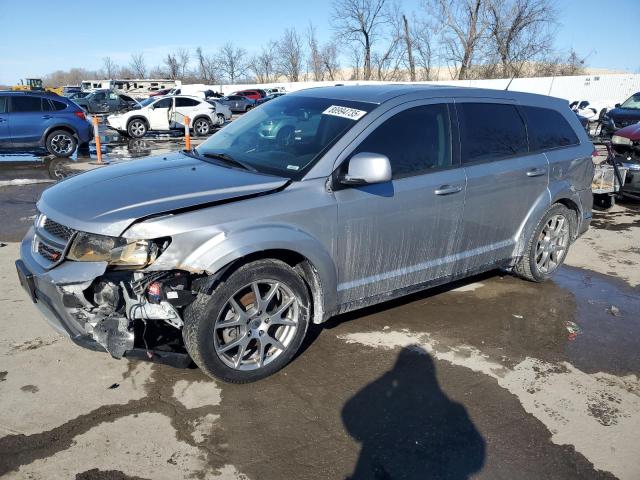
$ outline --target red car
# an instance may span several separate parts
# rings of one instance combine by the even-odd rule
[[[245,90],[234,92],[232,95],[244,96],[253,100],[260,100],[265,95],[262,95],[261,91],[257,89],[247,89],[249,90]]]
[[[634,156],[640,158],[640,123],[635,123],[616,131],[612,136],[611,140],[613,148],[618,153],[627,156]]]
[[[150,93],[149,96],[150,97],[159,96],[163,96],[169,94],[172,89],[163,89],[161,90],[155,91]]]

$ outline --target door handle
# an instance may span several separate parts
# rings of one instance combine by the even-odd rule
[[[526,174],[529,177],[534,177],[541,176],[546,174],[546,169],[544,168],[534,168],[532,169],[527,171]]]
[[[439,187],[434,191],[435,196],[436,195],[446,195],[458,193],[462,191],[463,187],[458,185],[443,185]]]
[[[50,119],[53,117],[50,115],[43,115],[42,118],[45,119]]]

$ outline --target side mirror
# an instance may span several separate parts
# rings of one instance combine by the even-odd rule
[[[620,103],[616,103],[614,106],[616,108],[618,108],[622,105]]]
[[[343,176],[338,180],[342,183],[348,185],[359,185],[376,184],[391,181],[392,177],[392,172],[390,162],[387,156],[378,153],[362,152],[355,155],[349,160],[348,171],[346,175]]]

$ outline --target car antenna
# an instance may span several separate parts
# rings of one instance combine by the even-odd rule
[[[504,90],[507,91],[508,91],[511,84],[513,80],[517,77],[519,77],[521,71],[524,65],[524,63],[523,62],[515,73],[513,74]]]

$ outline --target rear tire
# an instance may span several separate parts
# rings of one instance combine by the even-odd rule
[[[47,136],[45,145],[48,152],[57,157],[65,158],[70,156],[76,151],[77,142],[73,134],[64,130],[55,130]]]
[[[205,136],[211,133],[213,126],[211,121],[205,118],[200,117],[196,119],[193,123],[193,132],[194,136]]]
[[[142,138],[148,132],[148,127],[145,121],[141,119],[137,118],[130,121],[127,125],[127,132],[130,137],[135,138]]]
[[[310,315],[310,296],[306,285],[300,276],[286,263],[273,259],[266,259],[245,264],[221,281],[210,295],[201,293],[192,304],[185,309],[183,335],[186,347],[193,361],[209,376],[231,383],[246,383],[259,380],[275,373],[289,363],[301,346],[308,327]]]
[[[563,263],[566,257],[568,250],[577,228],[577,221],[575,213],[562,204],[554,204],[541,219],[527,243],[523,256],[514,267],[513,271],[518,276],[529,281],[538,282],[546,281]],[[563,221],[560,227],[559,221]]]

